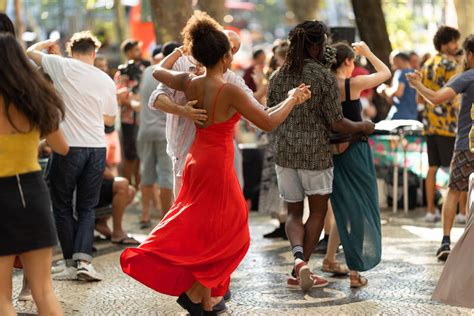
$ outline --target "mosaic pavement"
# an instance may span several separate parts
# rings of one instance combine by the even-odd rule
[[[292,259],[287,241],[279,240],[266,240],[262,238],[263,234],[274,228],[267,218],[252,214],[250,221],[252,244],[248,254],[232,278],[231,288],[233,295],[232,301],[228,304],[228,314],[235,315],[447,315],[474,315],[474,310],[452,307],[431,301],[430,297],[442,269],[442,264],[437,261],[434,255],[438,245],[441,232],[440,224],[426,226],[419,217],[424,214],[419,211],[411,213],[407,218],[404,214],[383,213],[383,261],[378,267],[364,274],[369,280],[369,285],[361,289],[350,289],[348,278],[336,278],[321,272],[322,256],[314,254],[310,265],[315,272],[331,280],[329,286],[323,289],[313,289],[306,293],[286,288],[286,277],[291,268]],[[175,298],[156,293],[123,274],[119,266],[119,255],[122,248],[106,242],[96,243],[98,249],[94,263],[95,268],[106,276],[104,281],[96,283],[85,283],[77,281],[54,281],[55,291],[67,315],[186,315],[175,302]],[[138,229],[136,212],[131,212],[126,217],[127,228],[137,239],[144,238],[146,233]],[[34,314],[36,310],[33,303],[15,301],[15,306],[20,315]],[[17,271],[14,278],[14,295],[17,295],[21,285],[21,273]],[[459,225],[453,233],[455,241],[463,231]],[[337,256],[343,261],[342,252]]]

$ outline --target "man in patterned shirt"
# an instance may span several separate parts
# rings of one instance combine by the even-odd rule
[[[417,103],[424,103],[425,107],[423,114],[423,122],[427,136],[427,141],[429,168],[426,180],[427,214],[426,212],[425,221],[430,222],[434,222],[440,219],[439,210],[436,210],[434,200],[435,194],[436,174],[439,167],[449,167],[452,157],[454,148],[457,125],[457,115],[459,108],[459,102],[457,96],[455,98],[446,102],[435,105],[429,103],[422,99]],[[435,48],[439,52],[424,63],[422,70],[422,84],[428,88],[434,91],[440,90],[457,72],[457,66],[455,56],[459,49],[459,44],[460,34],[458,30],[447,26],[441,26],[435,34],[433,41]],[[465,200],[465,197],[460,200]]]
[[[463,73],[455,77],[447,83],[448,84],[437,91],[427,88],[421,83],[419,74],[413,74],[407,75],[411,85],[416,88],[419,94],[432,104],[438,104],[450,100],[458,94],[462,94],[461,105],[458,118],[458,127],[454,152],[449,171],[450,175],[448,191],[444,202],[442,211],[443,221],[443,238],[440,247],[437,252],[438,259],[445,261],[450,253],[450,235],[454,220],[458,203],[462,194],[468,194],[469,177],[474,171],[474,154],[469,149],[469,133],[472,126],[471,109],[474,102],[474,34],[466,38],[464,45],[466,69]]]
[[[288,217],[286,224],[286,232],[290,242],[295,260],[294,270],[287,284],[291,286],[297,281],[302,290],[328,285],[327,281],[311,273],[307,264],[323,227],[329,195],[332,191],[333,169],[332,153],[329,141],[330,130],[343,134],[371,133],[374,128],[373,122],[352,122],[343,117],[342,108],[339,98],[339,91],[336,79],[329,69],[322,63],[327,39],[327,27],[319,21],[306,21],[296,26],[289,34],[290,45],[286,60],[281,69],[277,71],[270,81],[268,101],[268,106],[273,107],[286,98],[289,90],[303,82],[310,85],[312,94],[310,99],[292,111],[286,120],[274,132],[277,178],[281,197],[287,203]],[[305,196],[308,196],[310,212],[307,222],[303,225],[303,208]]]

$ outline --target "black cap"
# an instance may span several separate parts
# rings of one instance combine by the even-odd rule
[[[164,44],[163,47],[162,52],[165,57],[172,53],[176,47],[177,48],[180,47],[180,44],[174,41],[172,41]]]
[[[123,53],[126,53],[134,47],[138,45],[139,45],[140,41],[135,40],[131,39],[126,39],[128,40],[123,41],[121,45],[121,49]]]
[[[154,57],[162,52],[162,45],[157,45],[155,49],[154,49],[152,53],[152,57]]]

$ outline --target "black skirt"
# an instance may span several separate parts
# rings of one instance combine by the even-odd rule
[[[40,172],[34,172],[10,177],[0,177],[0,256],[19,254],[33,250],[55,246],[57,243],[56,230],[52,212],[50,196],[48,188]]]

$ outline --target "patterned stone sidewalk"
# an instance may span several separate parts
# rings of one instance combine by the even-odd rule
[[[321,289],[314,289],[305,294],[297,290],[287,289],[286,284],[286,277],[291,268],[292,259],[289,250],[288,242],[281,240],[266,240],[262,238],[263,234],[273,229],[267,218],[252,215],[250,222],[252,237],[252,245],[247,256],[233,276],[231,287],[234,299],[228,304],[230,315],[373,315],[377,314],[392,315],[474,315],[474,311],[444,305],[431,301],[430,297],[442,269],[442,264],[437,262],[434,256],[441,233],[440,225],[424,225],[412,215],[407,218],[402,214],[393,217],[391,213],[383,213],[383,261],[378,267],[364,274],[369,280],[369,286],[355,290],[349,288],[349,278],[334,278],[321,272],[322,257],[314,255],[311,264],[313,271],[327,277],[331,282],[328,287]],[[175,302],[175,298],[159,294],[147,288],[123,274],[119,266],[119,255],[122,248],[108,243],[101,243],[94,264],[97,270],[104,274],[106,280],[96,283],[87,283],[68,281],[54,281],[55,290],[67,315],[186,315]],[[136,213],[126,216],[127,228],[138,238],[146,237],[136,226]],[[35,314],[35,308],[32,302],[14,302],[18,313]],[[15,298],[21,285],[21,274],[17,272],[14,278]],[[455,238],[461,234],[463,228],[457,227],[455,231]],[[339,253],[339,259],[343,261],[343,254]]]

